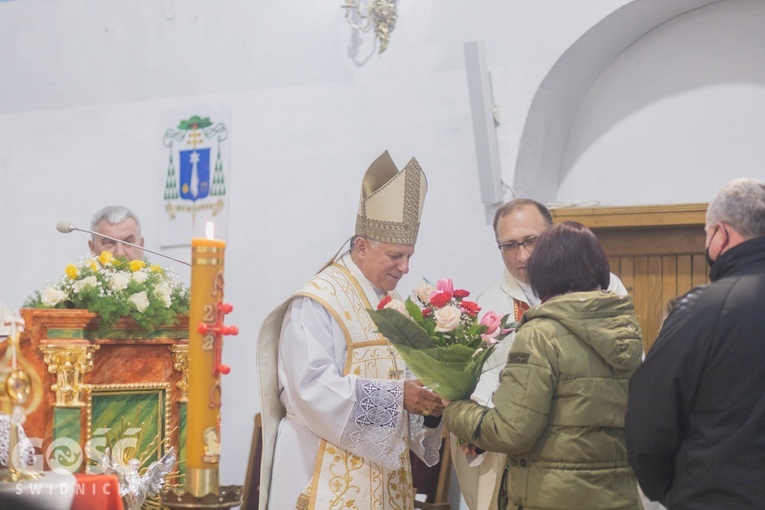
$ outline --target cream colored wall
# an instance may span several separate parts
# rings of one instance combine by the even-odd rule
[[[557,202],[572,203],[587,199],[606,205],[667,204],[710,201],[715,191],[735,177],[765,178],[765,146],[760,141],[760,135],[765,129],[765,67],[756,64],[765,48],[765,3],[754,0],[729,0],[714,3],[670,19],[648,32],[625,50],[595,79],[576,113],[560,167]]]
[[[227,253],[227,297],[236,307],[229,321],[240,326],[241,335],[226,340],[225,360],[233,369],[224,382],[222,482],[242,483],[253,416],[258,409],[255,372],[255,336],[266,313],[314,272],[352,231],[361,176],[369,163],[386,148],[399,166],[415,155],[427,173],[430,189],[415,259],[400,289],[407,293],[421,278],[453,277],[456,283],[477,292],[498,276],[501,266],[478,185],[462,42],[483,39],[501,121],[498,132],[503,178],[510,185],[542,168],[549,178],[525,185],[528,195],[572,202],[599,200],[614,205],[656,201],[699,202],[708,200],[720,182],[736,176],[733,165],[722,173],[711,152],[734,153],[731,163],[743,162],[752,170],[762,168],[762,154],[754,133],[761,132],[762,89],[756,78],[741,86],[725,76],[740,76],[750,58],[730,63],[725,54],[689,62],[694,44],[687,44],[662,66],[663,46],[698,41],[719,17],[733,28],[737,17],[761,19],[762,4],[754,0],[726,0],[692,11],[709,0],[674,2],[681,16],[662,26],[668,15],[657,2],[613,0],[527,2],[523,0],[427,0],[399,3],[399,17],[386,54],[373,53],[368,33],[355,38],[336,2],[261,0],[110,2],[71,0],[67,2],[0,2],[0,251],[0,299],[15,307],[33,290],[58,276],[66,263],[86,253],[85,235],[61,235],[53,229],[62,218],[86,226],[93,212],[107,203],[123,203],[135,209],[143,221],[147,247],[158,246],[166,152],[161,144],[163,111],[174,107],[226,102],[232,110],[229,246]],[[630,41],[607,24],[627,6],[639,14],[645,34]],[[673,69],[696,80],[686,92],[654,96],[640,92],[666,80]],[[585,35],[606,46],[612,38],[629,49],[620,55],[570,51]],[[568,98],[556,80],[596,57],[588,76],[575,76],[581,92]],[[761,48],[762,38],[742,33],[714,32],[734,48]],[[626,168],[635,173],[649,166],[672,186],[658,195],[656,180],[616,178]],[[719,81],[709,87],[699,76],[718,68]],[[703,116],[709,125],[684,134],[683,129],[700,123]],[[624,105],[637,95],[643,100],[633,111]],[[667,76],[652,76],[651,69],[666,69]],[[636,66],[648,56],[653,68]],[[673,173],[683,177],[681,185],[673,184]],[[571,129],[552,129],[564,120]],[[554,150],[557,158],[541,157]],[[183,250],[169,254],[186,258]]]

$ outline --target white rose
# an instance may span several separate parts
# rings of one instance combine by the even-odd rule
[[[96,287],[98,283],[95,276],[89,276],[78,281],[73,284],[73,292],[77,293],[88,288]]]
[[[393,299],[387,303],[384,308],[388,309],[392,309],[397,311],[407,317],[411,317],[410,316],[403,301]]]
[[[54,287],[47,287],[41,294],[41,299],[42,303],[46,306],[52,307],[59,303],[67,298],[67,293],[64,292]]]
[[[112,290],[116,292],[126,289],[130,281],[131,277],[130,273],[124,271],[120,271],[113,274],[109,281],[109,285]]]
[[[171,294],[171,290],[169,286],[166,282],[161,282],[156,285],[154,289],[156,294],[161,301],[163,301],[165,308],[170,308],[172,301]]]
[[[147,279],[148,277],[148,273],[144,270],[140,270],[132,274],[131,279],[135,282],[139,284],[143,284]]]
[[[449,305],[434,311],[434,317],[436,321],[436,325],[435,332],[450,332],[457,328],[460,322],[461,310],[455,306]]]
[[[133,294],[127,299],[134,304],[139,312],[144,312],[149,305],[148,296],[146,291],[141,291],[141,292]]]
[[[431,294],[437,289],[431,285],[424,282],[418,286],[412,291],[417,297],[421,302],[425,303],[429,301]]]

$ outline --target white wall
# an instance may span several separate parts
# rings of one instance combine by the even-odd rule
[[[583,200],[593,200],[605,205],[620,205],[707,202],[722,185],[736,177],[765,178],[765,145],[761,140],[765,127],[765,67],[758,64],[765,49],[765,3],[754,0],[730,0],[709,5],[669,20],[646,34],[615,59],[594,82],[580,108],[573,124],[560,173],[558,201],[574,203]]]
[[[53,229],[61,218],[86,227],[94,211],[107,204],[122,203],[135,209],[143,221],[147,247],[157,247],[167,153],[162,144],[162,111],[181,106],[227,102],[232,110],[231,141],[230,217],[226,265],[227,297],[236,307],[228,322],[239,325],[240,336],[227,338],[224,356],[233,372],[224,378],[222,483],[242,483],[257,402],[255,344],[258,328],[266,313],[315,271],[352,232],[361,176],[375,156],[388,148],[399,167],[415,155],[428,175],[429,189],[417,251],[410,274],[399,287],[406,293],[421,278],[453,277],[456,284],[478,292],[498,275],[501,265],[478,186],[462,47],[464,41],[483,39],[502,121],[498,134],[504,181],[513,184],[527,117],[546,75],[576,41],[628,1],[425,0],[399,3],[399,16],[387,53],[374,54],[368,33],[354,37],[337,2],[263,0],[103,2],[92,0],[63,2],[0,2],[0,276],[0,299],[17,308],[28,294],[62,273],[64,265],[86,252],[86,237],[78,232],[65,237]],[[611,205],[708,200],[721,183],[739,175],[739,167],[761,172],[763,153],[757,141],[764,103],[761,85],[762,5],[755,0],[727,0],[693,12],[660,27],[604,67],[580,108],[569,135],[557,139],[562,171],[545,189],[531,189],[529,194],[572,202],[598,200]],[[671,93],[644,91],[676,75]],[[709,58],[690,59],[699,45]],[[703,38],[721,21],[716,38]],[[737,84],[747,67],[759,68]],[[690,87],[679,86],[684,76],[693,76]],[[684,185],[661,189],[675,179]]]

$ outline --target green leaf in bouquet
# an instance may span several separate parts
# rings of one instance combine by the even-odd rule
[[[416,349],[424,349],[436,347],[434,343],[426,331],[421,328],[413,321],[396,310],[390,309],[384,309],[380,310],[368,310],[371,317],[377,326],[380,333],[395,345],[400,345]]]
[[[480,337],[474,338],[469,342],[465,344],[472,349],[477,349],[482,345],[483,341]]]
[[[424,319],[422,312],[418,306],[409,297],[405,302],[405,306],[408,313],[417,323],[421,323]]]
[[[510,315],[508,314],[503,317],[501,321],[500,327],[501,331],[505,331],[509,330],[508,333],[516,331],[518,329],[519,323],[518,321],[510,321]],[[501,335],[503,339],[505,335]]]
[[[436,324],[435,320],[428,318],[429,319],[424,319],[422,323],[422,326],[430,337],[431,337],[435,336],[435,332]]]
[[[477,351],[464,344],[452,344],[447,346],[421,350],[415,349],[405,346],[396,346],[397,350],[415,376],[427,387],[441,396],[450,400],[466,399],[470,397],[480,376],[484,362],[493,349],[484,349]]]
[[[486,361],[493,351],[495,347],[486,348],[476,352],[473,356],[473,362],[483,367],[484,362]]]
[[[466,334],[468,336],[479,336],[484,333],[486,332],[487,326],[480,324],[473,324],[467,329]]]

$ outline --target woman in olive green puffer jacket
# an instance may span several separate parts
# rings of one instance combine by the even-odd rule
[[[498,509],[571,509],[592,510],[641,509],[636,480],[627,461],[624,428],[629,378],[641,362],[642,340],[631,299],[599,290],[607,288],[609,277],[608,262],[598,241],[589,229],[575,222],[565,222],[554,226],[541,236],[527,266],[531,286],[544,299],[542,304],[524,314],[493,400],[494,408],[488,408],[467,400],[451,402],[443,413],[445,425],[454,434],[479,448],[509,454],[498,503]]]

